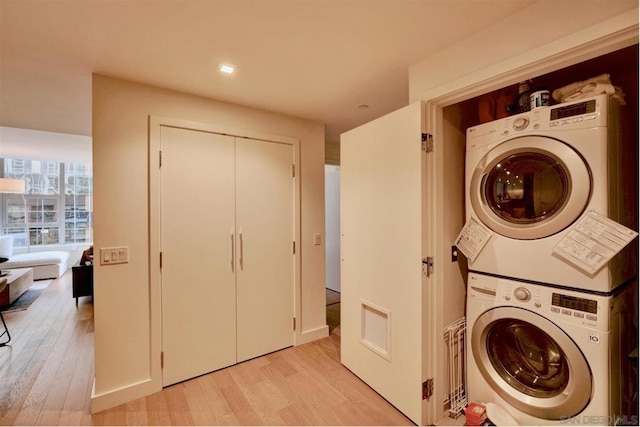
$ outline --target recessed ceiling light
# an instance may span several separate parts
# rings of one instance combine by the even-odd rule
[[[223,65],[219,68],[222,73],[231,74],[233,73],[235,69],[233,66],[229,65]]]
[[[369,105],[365,104],[361,104],[363,105],[359,105],[358,108],[362,110],[364,110],[369,109]]]

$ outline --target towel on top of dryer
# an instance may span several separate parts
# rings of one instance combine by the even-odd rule
[[[625,106],[624,94],[621,88],[613,85],[610,80],[610,75],[605,73],[579,82],[575,82],[558,89],[554,90],[552,95],[555,100],[559,102],[566,102],[594,96],[601,94],[607,94],[619,100],[620,104]]]

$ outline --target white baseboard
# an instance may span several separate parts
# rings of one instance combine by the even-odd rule
[[[300,345],[320,339],[324,338],[329,336],[329,329],[327,325],[314,329],[307,331],[302,332],[299,337],[296,341],[295,346]]]
[[[150,379],[121,388],[97,395],[95,391],[95,378],[91,398],[91,413],[93,414],[128,402],[136,399],[141,398],[162,390],[161,382]]]

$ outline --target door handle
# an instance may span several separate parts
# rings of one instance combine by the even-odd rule
[[[239,259],[240,269],[243,270],[243,236],[242,231],[239,235],[240,247],[240,252]]]
[[[231,255],[230,260],[231,272],[234,272],[235,256],[235,240],[233,231],[230,235],[230,241]]]

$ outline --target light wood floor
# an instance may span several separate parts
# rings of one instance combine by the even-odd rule
[[[13,339],[8,347],[0,347],[0,425],[414,425],[409,420],[339,363],[339,336],[333,334],[327,338],[255,359],[166,388],[159,392],[94,415],[90,415],[90,398],[94,375],[93,330],[93,306],[90,298],[81,298],[77,310],[71,295],[71,270],[55,280],[27,310],[4,314]]]

